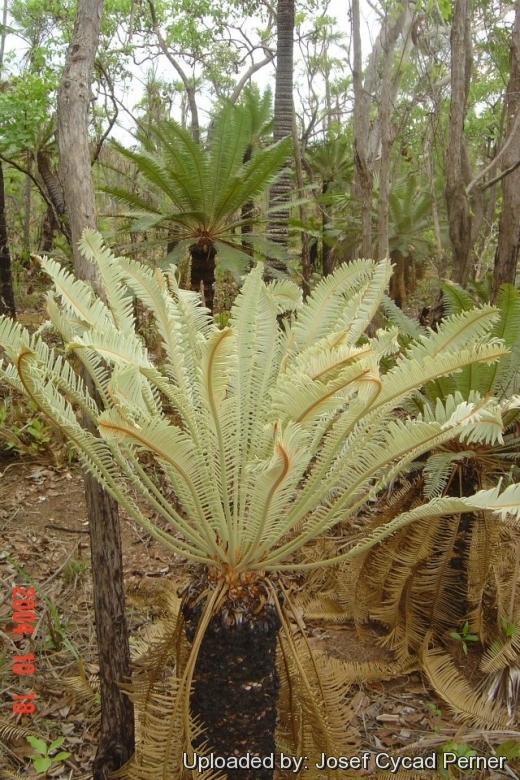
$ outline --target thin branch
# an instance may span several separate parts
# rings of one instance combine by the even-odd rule
[[[481,171],[478,173],[468,185],[466,189],[466,194],[469,195],[480,180],[496,166],[512,142],[520,125],[520,111],[519,109],[513,127],[505,143],[493,160]],[[514,165],[495,178],[485,184],[482,188],[483,191],[504,177],[517,167],[517,164]]]
[[[35,185],[39,191],[42,197],[48,206],[54,210],[54,206],[39,182],[31,172],[9,158],[0,153],[0,160],[11,166],[23,174],[29,177]]]
[[[105,79],[109,88],[110,98],[114,107],[114,115],[109,119],[109,123],[107,128],[101,137],[97,145],[91,160],[91,165],[94,165],[98,158],[102,147],[105,141],[113,128],[118,116],[119,110],[115,97],[113,83],[106,71],[101,62],[97,61],[96,66]]]
[[[481,187],[481,191],[484,191],[501,180],[507,176],[515,170],[520,166],[520,159],[519,159],[507,169],[489,181]]]
[[[267,56],[261,61],[250,66],[250,68],[246,71],[237,84],[232,94],[229,99],[231,103],[235,103],[246,84],[253,74],[269,63],[273,61],[274,55],[272,54]]]
[[[160,31],[154,5],[153,0],[147,0],[150,11],[153,28],[160,47],[163,53],[177,72],[182,81],[187,94],[192,120],[192,135],[196,143],[200,143],[199,130],[198,111],[194,94],[194,90],[187,75],[171,53]]]

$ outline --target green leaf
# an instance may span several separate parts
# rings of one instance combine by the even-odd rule
[[[34,768],[39,772],[46,773],[53,763],[52,759],[46,757],[44,758],[34,758],[33,760]]]
[[[67,751],[64,751],[60,752],[54,756],[53,757],[53,761],[56,762],[62,761],[71,756],[71,753]]]
[[[51,743],[48,748],[48,753],[50,753],[64,742],[65,738],[64,736],[58,738]]]
[[[27,736],[26,739],[34,749],[38,751],[42,756],[46,756],[48,751],[46,742],[40,739],[35,736]]]

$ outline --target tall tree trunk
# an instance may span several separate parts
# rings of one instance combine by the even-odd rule
[[[0,315],[5,314],[14,318],[16,315],[14,295],[12,280],[11,257],[9,247],[7,222],[6,219],[6,210],[5,189],[2,162],[0,159]],[[2,10],[2,26],[0,29],[0,75],[3,68],[4,55],[7,32],[7,22],[8,0],[4,0]]]
[[[91,545],[94,604],[99,657],[101,696],[101,725],[98,749],[93,764],[93,780],[104,780],[130,758],[134,750],[134,722],[133,705],[117,684],[130,678],[130,659],[125,608],[121,542],[117,505],[102,489],[90,474],[85,474],[85,486]],[[88,112],[91,96],[91,75],[99,37],[103,0],[78,0],[72,41],[68,51],[58,93],[58,139],[61,173],[70,228],[76,273],[80,278],[90,281],[97,290],[96,268],[79,252],[78,242],[85,227],[96,228],[96,209],[88,141]]]
[[[520,167],[518,166],[502,179],[502,205],[499,228],[498,244],[496,249],[493,281],[492,300],[495,300],[501,283],[515,284],[517,263],[520,247]],[[502,170],[506,171],[520,161],[520,96],[520,0],[516,0],[515,9],[515,20],[510,50],[510,78],[506,94],[507,120],[507,138],[514,134],[502,158]]]
[[[360,10],[359,0],[352,0],[351,10],[352,30],[354,110],[353,115],[354,143],[354,183],[353,192],[361,208],[361,256],[372,257],[372,190],[377,158],[384,153],[389,154],[391,143],[389,127],[390,112],[384,112],[396,99],[406,63],[413,47],[412,30],[416,4],[407,0],[400,5],[398,14],[388,14],[383,21],[381,29],[372,49],[363,80]],[[395,73],[388,73],[385,69],[391,61],[391,55],[400,36],[404,39]],[[371,119],[370,112],[374,97],[378,102],[380,109],[376,119]],[[387,121],[384,137],[382,121]],[[387,151],[383,151],[381,147],[386,145]]]
[[[304,301],[311,291],[310,284],[311,272],[309,234],[304,230],[300,231],[301,247],[302,284]],[[296,180],[300,196],[303,195],[304,186],[303,169],[303,164],[300,143],[297,130],[296,117],[293,110],[292,134],[293,138],[294,156]],[[307,221],[307,209],[305,203],[300,203],[299,210],[300,221],[304,226]]]
[[[465,168],[466,154],[464,132],[464,121],[471,76],[471,41],[470,4],[469,0],[455,0],[451,38],[451,96],[448,145],[446,157],[446,180],[445,193],[449,224],[449,233],[452,252],[453,270],[453,280],[464,286],[470,277],[470,256],[472,236],[472,221],[469,200],[466,190],[466,173]]]
[[[327,226],[330,220],[328,215],[326,206],[321,207],[321,230],[323,238],[322,239],[322,272],[323,276],[329,276],[334,270],[334,258],[332,252],[332,247],[325,239]],[[327,179],[323,181],[322,188],[322,195],[326,195],[332,182],[333,181]]]
[[[354,153],[355,172],[354,181],[354,193],[360,205],[361,211],[361,256],[367,258],[371,257],[372,251],[372,189],[373,175],[367,153],[367,144],[369,129],[370,96],[363,86],[361,28],[359,0],[352,0],[351,8],[352,28],[354,105],[353,111]]]
[[[6,217],[6,212],[5,191],[2,162],[0,159],[0,314],[8,315],[14,318],[16,314],[13,285],[12,281],[11,258],[9,247]]]
[[[27,150],[26,155],[26,169],[28,173],[25,175],[24,182],[24,206],[23,229],[23,245],[22,256],[25,262],[29,261],[31,249],[31,186],[32,182],[30,177],[33,159],[31,152]]]
[[[274,111],[274,123],[273,136],[275,142],[293,134],[293,44],[295,5],[294,0],[278,0],[277,7],[277,27],[276,72]],[[292,186],[290,173],[286,173],[271,187],[269,198],[269,207],[278,206],[287,202],[287,208],[277,211],[269,221],[268,230],[273,240],[281,244],[287,245],[289,231],[288,227],[290,194]],[[286,265],[283,261],[272,259],[266,261],[266,277],[271,278],[270,269],[281,272],[286,272]]]

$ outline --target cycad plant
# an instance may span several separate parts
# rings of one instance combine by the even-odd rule
[[[517,590],[518,570],[520,563],[520,537],[517,526],[506,517],[498,519],[481,510],[420,521],[344,565],[340,572],[336,617],[353,617],[358,625],[374,619],[388,628],[384,639],[401,660],[418,653],[430,680],[440,694],[465,718],[483,723],[489,718],[489,701],[495,701],[495,717],[507,722],[518,705],[520,690],[520,603]],[[443,496],[471,496],[475,491],[517,481],[519,460],[520,376],[520,294],[513,286],[503,285],[497,300],[498,317],[489,335],[502,340],[509,350],[492,365],[474,364],[453,375],[428,382],[407,401],[407,411],[441,423],[460,402],[478,405],[487,398],[487,414],[452,440],[436,446],[419,458],[387,501],[381,500],[373,528],[383,526],[395,515],[427,499]],[[471,685],[460,675],[447,652],[462,648],[460,629],[480,640],[471,645],[472,652],[481,651],[480,676],[474,676]],[[457,316],[462,312],[476,311],[471,295],[455,284],[443,286],[445,313]],[[410,323],[421,341],[419,327]]]
[[[232,309],[228,327],[219,329],[195,293],[179,289],[175,269],[151,271],[135,261],[113,257],[95,233],[85,232],[81,250],[98,267],[106,302],[50,259],[41,262],[55,284],[46,301],[51,322],[63,339],[66,351],[53,349],[9,319],[0,319],[0,340],[10,360],[1,369],[1,378],[30,397],[69,438],[85,465],[131,516],[170,551],[191,563],[191,578],[185,587],[176,634],[159,644],[160,667],[146,669],[133,688],[141,714],[141,741],[127,775],[136,778],[180,778],[190,770],[193,777],[216,778],[213,768],[198,759],[210,750],[225,761],[223,774],[243,780],[270,780],[274,771],[268,764],[237,768],[237,756],[268,757],[273,755],[279,678],[275,662],[279,631],[282,651],[282,699],[296,709],[296,690],[302,691],[301,706],[291,719],[280,722],[285,753],[308,757],[309,778],[332,774],[312,768],[314,757],[340,754],[344,728],[339,714],[344,703],[339,670],[316,684],[316,664],[303,662],[305,641],[297,639],[285,580],[286,573],[329,565],[362,553],[386,537],[415,521],[489,505],[502,513],[520,513],[520,488],[511,485],[499,496],[495,490],[468,498],[436,498],[401,514],[347,550],[335,551],[326,559],[303,562],[302,549],[339,523],[354,517],[420,455],[451,440],[490,415],[490,399],[448,405],[442,421],[396,413],[419,386],[473,364],[492,361],[504,354],[504,346],[489,335],[498,313],[489,307],[449,317],[438,331],[420,339],[383,374],[380,360],[397,350],[396,330],[382,330],[358,343],[378,307],[390,274],[390,264],[361,260],[342,266],[319,284],[303,304],[300,290],[287,279],[264,285],[261,263],[248,275]],[[156,367],[134,328],[132,294],[153,313],[162,340],[163,363]],[[75,369],[80,360],[97,388],[94,398]],[[91,435],[77,422],[80,408],[91,420],[101,436]]]
[[[264,230],[246,230],[266,223],[267,210],[261,215],[254,216],[250,201],[266,192],[279,175],[290,153],[291,139],[286,139],[265,148],[257,148],[251,153],[251,145],[258,130],[254,125],[257,120],[254,101],[242,105],[225,105],[211,124],[206,146],[195,143],[189,132],[173,121],[164,122],[161,126],[150,129],[149,136],[140,138],[141,148],[133,151],[113,142],[119,153],[135,165],[139,174],[138,190],[121,187],[104,187],[105,191],[131,210],[121,214],[132,231],[158,231],[172,248],[167,257],[175,263],[189,253],[191,264],[191,289],[199,291],[203,288],[206,306],[212,311],[216,259],[236,275],[240,275],[251,262],[251,249],[261,256],[280,257],[283,250],[268,238]],[[248,232],[246,250],[242,245],[242,231]]]

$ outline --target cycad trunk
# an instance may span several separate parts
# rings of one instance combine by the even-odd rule
[[[212,754],[226,759],[242,757],[241,766],[219,770],[233,780],[272,780],[275,761],[275,733],[279,682],[276,666],[277,634],[281,626],[274,605],[265,604],[256,615],[253,609],[237,612],[237,604],[227,601],[218,613],[212,617],[201,644],[197,659],[190,702],[192,715],[204,725],[205,731],[200,741],[208,743]],[[189,642],[194,638],[202,610],[200,602],[192,608],[186,604],[183,609]],[[261,759],[262,766],[245,766],[254,756]],[[239,622],[235,619],[238,614],[243,618]]]
[[[191,265],[191,290],[202,293],[206,307],[213,312],[216,259],[216,249],[210,244],[203,245],[195,244],[190,247]]]
[[[390,254],[390,256],[394,269],[390,282],[389,294],[396,304],[401,309],[406,305],[407,299],[406,274],[406,264],[407,260],[400,250],[393,250]]]

